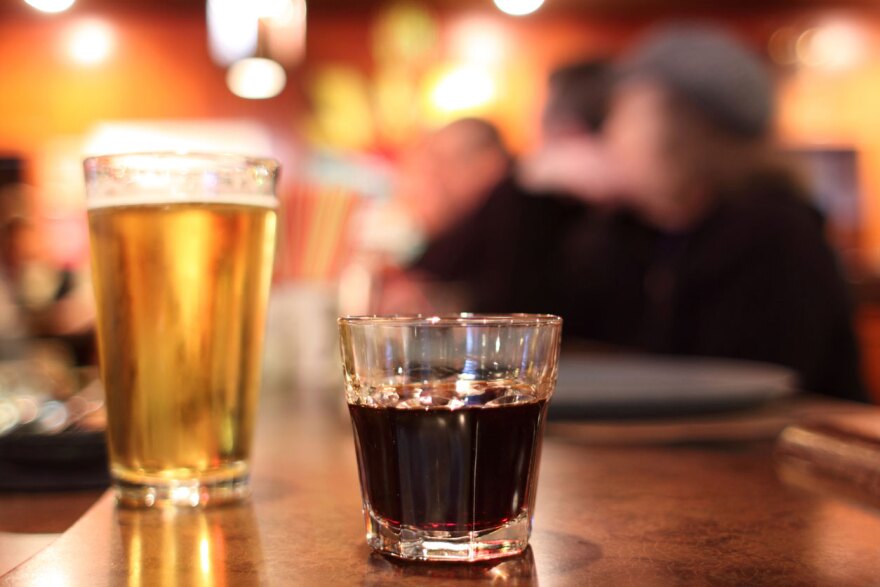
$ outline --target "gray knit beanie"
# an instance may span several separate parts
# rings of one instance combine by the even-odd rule
[[[620,79],[652,79],[666,86],[701,110],[716,125],[734,134],[749,137],[758,137],[769,133],[773,114],[773,84],[768,71],[758,57],[722,29],[703,25],[676,25],[662,28],[644,38],[620,64],[618,70]]]

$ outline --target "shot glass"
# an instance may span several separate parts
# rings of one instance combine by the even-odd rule
[[[368,544],[376,551],[404,559],[435,561],[479,561],[518,554],[527,547],[533,519],[542,437],[548,403],[555,388],[562,320],[551,315],[463,315],[346,317],[339,320],[341,353],[344,367],[346,398],[353,426]]]
[[[163,153],[147,153],[90,158],[85,163],[93,282],[97,308],[97,334],[100,368],[106,393],[109,457],[112,478],[119,503],[135,506],[196,506],[241,499],[249,493],[249,462],[258,394],[266,309],[272,267],[276,219],[275,181],[278,167],[274,161],[231,156]]]

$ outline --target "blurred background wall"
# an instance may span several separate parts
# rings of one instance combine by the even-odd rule
[[[69,10],[56,14],[42,13],[20,0],[5,0],[0,7],[0,156],[20,160],[24,180],[35,193],[30,202],[51,254],[60,264],[85,265],[87,248],[79,160],[102,147],[118,150],[137,149],[150,129],[187,130],[242,150],[265,149],[285,164],[285,191],[293,191],[310,152],[329,153],[332,159],[380,169],[394,165],[423,131],[464,115],[480,115],[497,123],[514,152],[527,152],[538,141],[538,119],[548,71],[559,64],[589,56],[615,56],[648,27],[671,19],[694,18],[720,22],[735,31],[773,64],[778,78],[778,136],[781,143],[814,162],[823,205],[831,218],[830,231],[862,302],[860,328],[868,356],[880,355],[880,314],[872,303],[879,301],[880,243],[880,10],[872,4],[853,1],[726,1],[707,4],[696,0],[547,0],[536,13],[517,17],[501,13],[490,1],[440,0],[420,3],[329,0],[309,1],[302,46],[282,60],[287,80],[277,97],[246,100],[229,90],[226,65],[211,55],[205,0],[78,0]],[[285,4],[283,0],[248,2],[267,14]],[[874,379],[880,382],[880,360],[866,361]]]
[[[317,0],[309,4],[304,59],[288,69],[288,83],[280,95],[268,100],[246,100],[233,95],[225,84],[225,69],[210,59],[204,3],[197,0],[162,0],[148,3],[81,0],[64,14],[44,14],[17,0],[0,6],[0,152],[24,158],[26,178],[38,187],[52,184],[65,139],[79,139],[107,120],[246,119],[261,123],[284,155],[304,142],[347,151],[373,151],[394,158],[421,130],[465,114],[479,114],[497,122],[516,152],[533,147],[546,73],[553,66],[588,55],[614,55],[645,28],[660,21],[682,18],[717,20],[734,29],[777,64],[779,79],[779,137],[794,148],[852,149],[858,154],[858,216],[855,237],[847,240],[870,265],[880,265],[880,117],[873,106],[880,100],[880,62],[877,58],[878,13],[867,5],[825,2],[716,3],[714,10],[700,9],[698,2],[548,0],[537,13],[520,17],[505,16],[490,4],[450,0],[419,4],[391,4],[363,1]],[[61,194],[44,193],[42,197],[61,199]]]

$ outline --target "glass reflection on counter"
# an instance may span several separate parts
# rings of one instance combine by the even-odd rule
[[[117,516],[127,563],[128,587],[159,587],[181,585],[208,587],[232,585],[245,587],[265,583],[261,543],[258,538],[241,540],[240,536],[257,537],[259,533],[254,512],[249,503],[212,510],[151,510],[119,509]]]

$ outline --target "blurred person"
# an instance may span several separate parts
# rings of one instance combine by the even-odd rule
[[[425,137],[406,161],[399,195],[428,239],[435,238],[479,207],[508,172],[511,157],[496,127],[489,122],[478,118],[463,118],[452,122]]]
[[[423,253],[404,274],[386,283],[382,311],[452,311],[503,312],[519,311],[550,312],[558,309],[554,295],[545,288],[546,275],[555,272],[562,258],[561,243],[570,226],[585,211],[582,203],[552,192],[556,184],[545,180],[544,169],[526,179],[531,183],[526,186],[497,129],[487,121],[471,118],[454,122],[433,136],[438,146],[426,152],[434,154],[436,170],[445,179],[428,179],[441,186],[460,185],[459,196],[446,198],[457,214],[430,238]],[[542,132],[546,142],[569,136],[591,137],[598,135],[604,118],[609,85],[609,68],[601,61],[589,61],[560,68],[550,76],[549,98],[542,117]],[[479,162],[474,153],[475,146],[482,150],[491,163]]]
[[[70,352],[72,360],[79,364],[94,364],[94,344],[92,328],[94,317],[94,307],[89,285],[76,273],[66,268],[58,268],[43,258],[41,236],[28,212],[25,200],[28,191],[24,185],[6,187],[0,193],[0,287],[2,306],[0,312],[0,335],[6,341],[4,345],[8,351],[16,346],[15,342],[36,339],[50,339],[61,342]]]
[[[424,245],[418,261],[406,270],[388,266],[383,277],[380,312],[431,312],[460,311],[471,297],[466,283],[467,273],[461,265],[464,259],[458,246],[467,244],[458,233],[461,223],[483,206],[508,173],[511,157],[496,126],[480,118],[464,118],[452,122],[438,130],[428,134],[404,161],[396,199],[397,207],[423,235]]]
[[[608,156],[602,131],[606,116],[612,83],[612,69],[604,60],[588,60],[565,65],[553,71],[548,79],[548,97],[541,116],[541,145],[518,163],[517,176],[520,184],[534,194],[548,194],[572,198],[591,205],[608,203],[616,190],[614,161]]]
[[[608,63],[599,58],[565,64],[553,70],[548,77],[547,98],[541,113],[541,134],[544,141],[570,136],[595,136],[601,130],[606,118],[612,72]]]
[[[801,183],[783,166],[770,142],[773,90],[769,74],[754,55],[722,31],[713,28],[678,26],[651,35],[621,62],[605,131],[609,152],[616,170],[614,206],[578,227],[568,245],[572,262],[552,287],[562,295],[567,334],[650,352],[727,357],[766,361],[791,367],[799,374],[803,389],[865,401],[847,290],[834,254],[824,239],[822,220]]]

